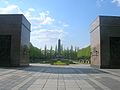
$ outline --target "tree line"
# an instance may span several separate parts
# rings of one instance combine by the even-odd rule
[[[77,53],[78,59],[90,59],[91,54],[90,56],[91,49],[90,51],[90,46],[88,46],[79,50],[78,51]]]
[[[50,47],[52,48],[48,49],[46,44],[43,50],[33,46],[34,45],[30,44],[30,50],[29,48],[30,52],[30,56],[29,54],[30,58],[30,62],[44,62],[42,61],[50,63],[49,62],[50,60],[55,59],[56,59],[56,57],[58,54],[58,49],[57,44],[54,50],[52,46]],[[63,44],[61,47],[61,51],[60,54],[62,57],[60,58],[64,59],[73,60],[77,60],[84,59],[85,60],[90,58],[90,46],[89,46],[85,48],[80,49],[76,47],[73,47],[72,44],[70,48],[63,48]]]

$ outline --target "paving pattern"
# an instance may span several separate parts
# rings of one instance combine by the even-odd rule
[[[96,69],[89,67],[89,65],[73,65],[63,66],[45,65],[37,64],[33,64],[29,67],[11,68],[0,68],[0,90],[120,90],[120,76],[115,75]]]

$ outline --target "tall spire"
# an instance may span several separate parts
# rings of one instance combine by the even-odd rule
[[[61,40],[59,38],[58,43],[58,53],[60,56],[61,50]]]

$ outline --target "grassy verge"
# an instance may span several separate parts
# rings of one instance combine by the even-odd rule
[[[51,65],[69,65],[70,64],[69,60],[51,60]]]
[[[66,63],[61,61],[57,61],[52,64],[56,65],[69,65]]]
[[[51,65],[66,65],[73,64],[77,64],[73,62],[74,61],[66,60],[51,60]]]

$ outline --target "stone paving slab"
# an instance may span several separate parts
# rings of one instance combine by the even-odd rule
[[[89,65],[74,65],[62,66],[58,66],[46,64],[31,64],[31,66],[29,67],[11,68],[0,68],[0,90],[120,90],[120,76],[116,75],[117,74],[119,74],[119,71],[120,69],[114,70],[103,70],[91,68]],[[116,74],[114,76],[113,72],[114,73]]]
[[[99,69],[110,74],[112,74],[120,77],[120,69]]]

